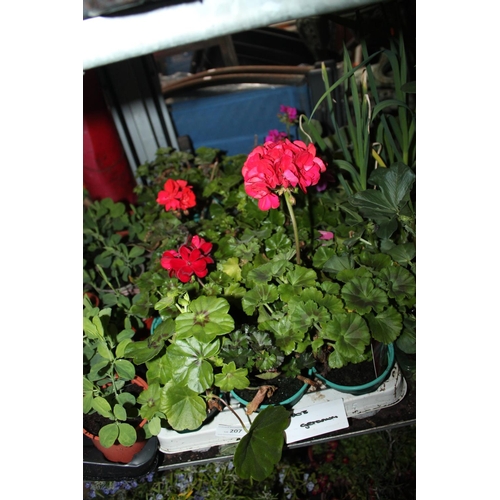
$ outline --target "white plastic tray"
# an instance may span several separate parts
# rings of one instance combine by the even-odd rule
[[[376,391],[364,395],[356,396],[339,392],[331,388],[322,388],[316,391],[308,391],[294,407],[294,412],[308,408],[312,405],[319,403],[324,403],[338,399],[343,399],[346,416],[354,418],[365,418],[373,415],[381,409],[394,405],[401,401],[406,394],[407,384],[397,363],[396,362],[389,377]],[[222,426],[227,426],[227,429],[240,426],[238,420],[227,407],[210,422],[197,431],[180,433],[162,428],[158,437],[161,452],[168,454],[190,451],[204,451],[214,446],[235,443],[241,439],[241,434],[221,433]],[[232,399],[231,406],[245,423],[251,424],[257,413],[247,417],[244,409],[237,401]]]

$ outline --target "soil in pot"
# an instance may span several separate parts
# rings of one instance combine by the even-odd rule
[[[97,413],[91,414],[83,414],[83,428],[95,436],[98,436],[100,429],[106,425],[112,423],[112,421],[101,415]],[[139,440],[144,438],[144,432],[142,428],[138,428],[139,424],[142,422],[142,418],[138,417],[139,418],[129,419],[126,421],[131,425],[136,428],[137,435]]]
[[[337,385],[346,386],[357,386],[366,384],[374,380],[376,376],[374,369],[373,363],[371,360],[355,364],[349,364],[341,368],[332,369],[321,376]]]
[[[96,412],[89,414],[83,414],[83,428],[95,436],[98,436],[100,429],[112,421]],[[138,439],[144,439],[144,432],[142,428],[137,428],[143,419],[139,416],[133,418],[129,418],[126,422],[136,428]],[[144,388],[134,384],[128,384],[123,390],[123,392],[127,392],[132,394],[137,398]]]
[[[281,375],[273,379],[265,381],[258,379],[251,379],[251,383],[250,387],[255,388],[252,390],[248,388],[241,390],[236,388],[233,392],[244,400],[250,402],[254,397],[257,391],[256,388],[262,385],[271,385],[277,387],[277,388],[269,399],[267,396],[262,402],[262,405],[271,405],[278,404],[292,397],[303,388],[304,382],[296,378],[291,378]]]

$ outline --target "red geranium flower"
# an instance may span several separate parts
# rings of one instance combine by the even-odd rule
[[[173,210],[186,210],[196,205],[196,199],[191,186],[189,186],[185,180],[178,180],[168,179],[164,185],[164,190],[158,192],[157,203],[164,205],[166,211]]]
[[[176,276],[182,283],[187,283],[193,274],[201,278],[205,277],[208,273],[207,265],[215,261],[208,255],[212,249],[212,244],[200,237],[196,235],[192,239],[191,244],[181,245],[178,251],[170,250],[164,252],[160,261],[162,267],[169,271],[169,277]]]
[[[298,186],[305,192],[308,187],[317,184],[320,178],[320,174],[326,170],[324,163],[316,154],[316,150],[313,144],[306,145],[303,141],[297,140],[292,143],[289,139],[277,142],[266,142],[263,146],[258,146],[251,152],[242,168],[242,173],[244,180],[245,190],[249,196],[259,200],[258,205],[261,210],[266,210],[279,207],[279,199],[276,193],[283,189],[290,189]]]

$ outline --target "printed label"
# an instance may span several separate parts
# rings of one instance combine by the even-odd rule
[[[223,425],[218,425],[216,428],[216,436],[222,436],[226,437],[231,436],[236,438],[234,439],[237,439],[243,437],[245,433],[244,429],[240,426],[234,425],[235,426],[225,425],[221,424]]]

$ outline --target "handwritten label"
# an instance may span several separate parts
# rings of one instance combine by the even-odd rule
[[[335,400],[319,404],[315,404],[303,409],[294,409],[291,418],[291,422],[289,426],[286,430],[286,442],[291,443],[348,427],[349,426],[342,398]]]

